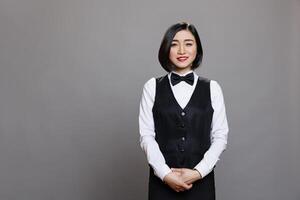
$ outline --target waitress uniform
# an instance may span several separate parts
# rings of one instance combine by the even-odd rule
[[[214,110],[211,103],[210,84],[210,80],[199,76],[196,80],[196,86],[188,102],[184,108],[179,105],[174,95],[167,75],[155,79],[155,96],[152,109],[155,135],[155,140],[164,159],[167,166],[171,168],[186,168],[193,169],[203,158],[206,151],[210,148],[211,142],[211,126]],[[205,176],[201,179],[193,183],[193,187],[189,190],[181,192],[177,192],[172,189],[159,178],[150,164],[150,169],[149,173],[148,192],[148,200],[155,200],[215,200],[215,189],[214,168]]]

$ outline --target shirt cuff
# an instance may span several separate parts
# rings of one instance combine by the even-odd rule
[[[193,168],[195,169],[200,173],[202,178],[203,178],[207,175],[213,170],[211,169],[209,169],[205,163],[201,161],[198,165]]]
[[[165,164],[158,170],[154,170],[154,174],[157,176],[163,181],[164,177],[169,173],[172,171],[167,164]]]

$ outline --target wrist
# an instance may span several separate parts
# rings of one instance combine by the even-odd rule
[[[171,172],[168,173],[164,176],[162,180],[163,182],[163,183],[167,184],[167,179],[168,179]]]
[[[202,177],[201,173],[196,169],[192,169],[195,171],[195,175],[197,176],[197,179],[201,179]]]

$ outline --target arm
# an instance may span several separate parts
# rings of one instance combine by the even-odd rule
[[[219,84],[215,80],[211,80],[210,84],[211,94],[211,100],[212,106],[214,110],[212,122],[211,127],[211,140],[212,142],[210,148],[206,152],[202,160],[194,167],[200,174],[202,178],[211,172],[219,159],[221,153],[225,150],[227,145],[228,131],[229,131],[228,126],[227,120],[224,100],[222,90]]]
[[[140,103],[139,114],[139,125],[140,141],[140,145],[142,149],[146,155],[148,162],[154,170],[154,174],[162,180],[171,170],[166,163],[164,158],[155,139],[154,123],[152,109],[154,102],[156,82],[155,78],[152,78],[146,82],[143,88],[143,91]]]

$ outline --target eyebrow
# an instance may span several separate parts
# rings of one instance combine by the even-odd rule
[[[191,39],[187,39],[183,41],[190,41],[194,42],[195,41]],[[175,39],[173,41],[177,42],[179,41]]]

